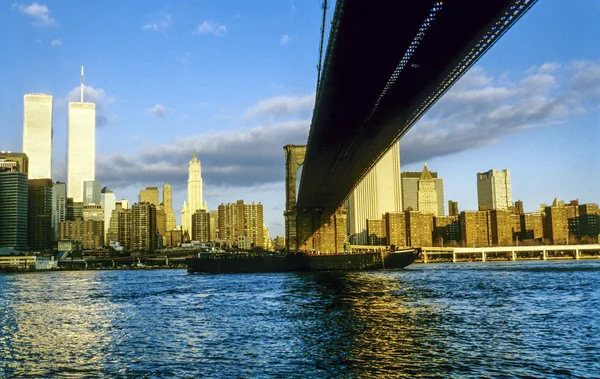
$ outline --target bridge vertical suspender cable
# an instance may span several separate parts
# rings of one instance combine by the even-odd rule
[[[327,6],[327,0],[323,0],[322,6],[323,12],[322,22],[321,29],[321,36],[319,50],[319,58],[317,68],[318,72],[317,79],[317,92],[319,91],[320,85],[322,66],[323,47],[324,43],[325,29],[326,18]]]

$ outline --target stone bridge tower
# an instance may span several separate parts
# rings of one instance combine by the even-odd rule
[[[297,195],[296,182],[298,169],[304,162],[306,151],[306,145],[284,145],[286,164],[286,209],[284,213],[286,238],[286,250],[294,252],[302,251],[307,252],[334,253],[343,251],[346,240],[346,212],[343,206],[339,209],[334,210],[316,209],[300,209],[296,207]]]

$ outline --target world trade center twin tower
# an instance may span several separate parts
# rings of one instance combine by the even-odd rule
[[[95,104],[90,102],[83,102],[83,68],[82,66],[80,93],[80,102],[68,102],[68,123],[67,194],[76,202],[83,202],[83,181],[95,181]],[[53,134],[52,125],[53,110],[52,105],[53,99],[51,95],[41,94],[26,94],[24,98],[23,152],[29,157],[29,179],[45,179],[52,178],[52,138]]]

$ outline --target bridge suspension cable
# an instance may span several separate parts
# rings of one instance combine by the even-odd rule
[[[327,9],[327,0],[323,0],[322,6],[323,12],[322,22],[321,27],[321,31],[319,51],[319,55],[317,69],[318,73],[317,74],[317,92],[319,91],[321,76],[322,69],[323,49],[325,34],[325,29]]]

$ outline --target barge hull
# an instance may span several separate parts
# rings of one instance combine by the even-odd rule
[[[418,252],[414,250],[406,250],[408,251],[347,254],[317,255],[291,254],[286,256],[266,255],[250,256],[246,257],[220,256],[216,257],[211,255],[185,259],[189,273],[266,273],[308,271],[354,270],[402,269],[408,266],[417,258]]]

